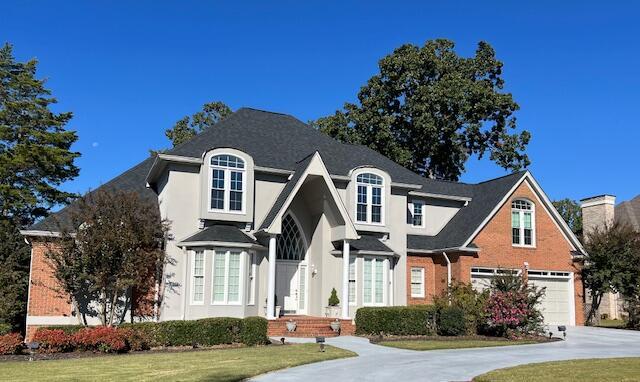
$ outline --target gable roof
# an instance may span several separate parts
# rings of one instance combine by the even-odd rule
[[[638,195],[630,200],[621,203],[615,206],[615,220],[618,222],[630,225],[632,227],[637,231],[640,231],[640,195]]]

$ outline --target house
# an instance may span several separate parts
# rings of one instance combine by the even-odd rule
[[[615,222],[629,225],[640,233],[640,194],[628,201],[625,201],[616,205],[616,196],[606,194],[586,198],[581,200],[581,208],[583,219],[583,230],[585,237],[596,228],[601,229],[606,225]],[[623,300],[618,293],[608,293],[603,296],[598,312],[601,316],[612,319],[622,319],[624,314],[623,305]]]
[[[358,307],[427,304],[453,281],[472,282],[478,289],[485,288],[493,277],[506,269],[528,272],[528,281],[548,288],[543,307],[547,323],[576,325],[583,323],[582,286],[578,273],[579,259],[583,249],[528,170],[477,184],[432,180],[420,176],[364,146],[340,143],[288,115],[242,108],[212,128],[170,151],[151,157],[102,186],[133,190],[157,202],[162,216],[171,222],[171,239],[165,247],[172,262],[166,266],[164,280],[158,291],[162,301],[156,316],[160,320],[181,320],[217,316],[264,316],[273,320],[279,314],[319,317],[335,314],[345,320],[353,318]],[[42,238],[56,235],[52,219],[64,220],[65,209],[22,232],[33,245],[27,325],[31,329],[44,325],[77,323],[67,302],[45,286],[54,280],[43,255]],[[336,288],[342,308],[333,314],[326,306],[332,289]]]

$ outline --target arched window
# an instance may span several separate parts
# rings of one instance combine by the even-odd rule
[[[513,201],[512,202],[512,211],[511,215],[512,225],[512,245],[532,246],[534,245],[535,237],[535,225],[534,204],[527,200],[518,199]]]
[[[306,250],[302,234],[299,227],[291,215],[287,213],[282,222],[282,227],[281,234],[277,240],[277,259],[284,260],[304,260]]]
[[[246,185],[245,178],[245,163],[241,158],[227,154],[221,154],[212,157],[210,162],[211,174],[210,210],[228,212],[244,212],[244,198]]]
[[[384,182],[381,176],[371,173],[362,173],[357,175],[356,182],[356,220],[358,223],[373,224],[382,224],[383,222]]]

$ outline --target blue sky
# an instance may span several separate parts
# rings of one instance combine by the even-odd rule
[[[39,58],[39,75],[48,78],[48,86],[59,100],[56,110],[75,113],[69,128],[77,130],[80,138],[74,149],[81,152],[81,175],[63,187],[78,193],[102,184],[147,156],[148,149],[169,147],[163,131],[180,118],[197,111],[205,101],[222,100],[235,109],[246,106],[288,113],[305,121],[332,113],[346,101],[353,101],[360,86],[377,71],[377,61],[403,43],[423,44],[427,39],[446,38],[456,41],[458,54],[472,55],[479,40],[490,42],[503,62],[506,87],[522,108],[517,114],[519,129],[529,129],[533,136],[528,152],[532,160],[531,171],[552,199],[568,197],[576,199],[603,193],[617,194],[619,202],[640,194],[640,126],[637,115],[640,103],[639,3],[623,2],[545,1],[525,2],[468,1],[417,2],[392,1],[342,2],[320,1],[256,2],[152,1],[120,2],[110,1],[58,2],[15,1],[3,4],[0,14],[0,42],[14,43],[17,59]],[[461,181],[477,182],[506,173],[487,159],[471,160]]]

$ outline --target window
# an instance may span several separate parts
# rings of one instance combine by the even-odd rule
[[[203,251],[195,251],[192,260],[192,297],[191,299],[193,304],[202,304],[204,301],[204,278],[205,256]]]
[[[535,224],[533,203],[525,200],[513,200],[512,205],[511,219],[512,225],[512,244],[522,246],[534,246],[535,236],[534,228]]]
[[[356,292],[357,288],[356,281],[356,273],[357,275],[356,266],[356,262],[357,258],[354,256],[350,256],[349,261],[349,282],[348,280],[349,295],[348,297],[350,305],[357,305],[357,299]]]
[[[212,157],[210,162],[211,172],[210,209],[225,212],[240,212],[244,211],[245,184],[245,162],[241,159],[235,156],[227,154],[220,154]]]
[[[224,250],[215,250],[213,264],[212,303],[217,304],[235,304],[240,303],[241,257],[242,253],[238,251]]]
[[[304,260],[306,250],[301,231],[293,218],[290,214],[287,214],[282,221],[281,235],[277,238],[277,259],[282,260]]]
[[[363,173],[356,176],[356,219],[358,223],[375,224],[383,224],[383,178],[378,175],[370,173]]]
[[[424,268],[412,267],[411,270],[411,297],[421,298],[425,298],[424,277]]]
[[[385,297],[384,284],[385,286],[385,260],[378,258],[364,258],[363,281],[363,300],[364,305],[384,305]]]
[[[248,305],[255,305],[255,286],[256,288],[255,278],[257,265],[256,260],[256,254],[252,252],[249,255],[248,274],[247,302]]]
[[[424,220],[423,216],[424,210],[424,201],[415,200],[409,205],[409,209],[411,213],[410,218],[410,222],[413,227],[424,227]]]

